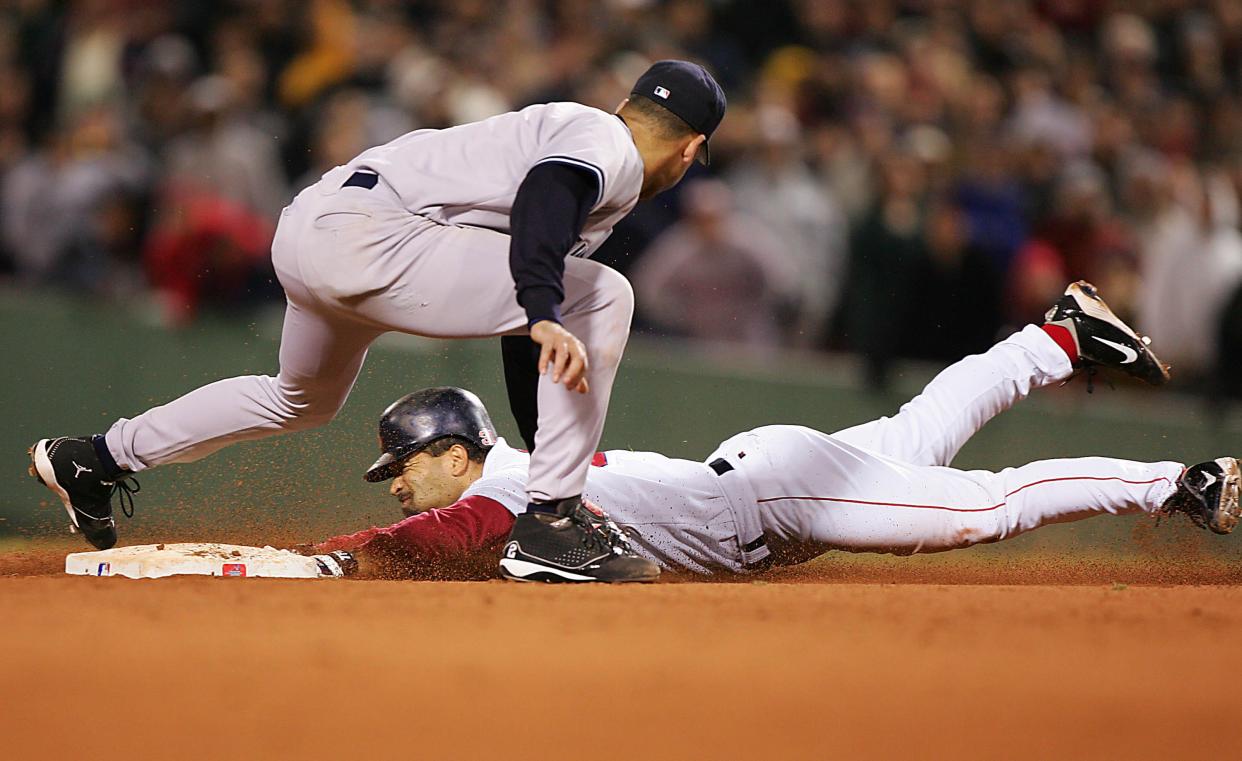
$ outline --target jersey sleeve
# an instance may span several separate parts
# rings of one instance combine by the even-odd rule
[[[627,131],[616,116],[594,109],[568,106],[564,109],[546,115],[531,167],[550,162],[576,167],[593,174],[598,183],[598,192],[591,205],[592,210],[608,205],[625,205],[629,200],[613,198],[623,184],[621,175],[625,172],[627,159],[635,150]]]
[[[454,579],[486,578],[494,574],[500,546],[508,536],[515,519],[513,514],[497,501],[479,495],[467,496],[450,506],[414,515],[390,526],[332,538],[315,546],[313,551],[321,553],[344,549],[354,553],[377,568],[380,575],[405,578]]]
[[[527,503],[526,485],[527,479],[527,470],[524,464],[519,463],[506,467],[475,481],[464,492],[463,497],[482,496],[502,505],[514,514],[524,511]]]
[[[560,306],[564,298],[563,275],[565,258],[577,242],[598,192],[596,175],[576,165],[558,162],[541,162],[532,168],[518,190],[511,211],[511,240],[509,261],[519,304],[526,310],[529,326],[541,320],[561,321]]]

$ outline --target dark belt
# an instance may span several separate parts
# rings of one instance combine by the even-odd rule
[[[366,189],[371,189],[375,187],[378,182],[379,176],[375,172],[361,171],[356,171],[343,183],[342,187],[358,187]]]
[[[726,460],[722,458],[718,458],[708,463],[708,467],[712,469],[718,476],[722,476],[727,473],[735,470],[734,466]],[[766,546],[766,537],[761,533],[759,537],[743,546],[744,552],[753,552],[765,546]],[[751,569],[759,569],[764,568],[771,564],[768,558],[746,566]]]

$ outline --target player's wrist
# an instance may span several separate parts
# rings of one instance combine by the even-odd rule
[[[343,550],[339,550],[326,554],[313,556],[318,565],[321,576],[326,577],[340,578],[352,575],[358,571],[359,564],[353,553]]]
[[[527,315],[527,325],[528,329],[541,321],[548,321],[558,324],[562,324],[561,307],[563,296],[557,289],[547,286],[531,286],[521,290],[518,295],[518,300],[525,310]]]

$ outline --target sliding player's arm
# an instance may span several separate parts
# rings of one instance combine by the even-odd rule
[[[412,516],[388,527],[376,527],[352,534],[333,537],[313,546],[312,553],[319,554],[347,549],[359,561],[359,575],[382,578],[459,579],[489,578],[495,576],[499,551],[514,522],[513,514],[500,503],[490,498],[476,494],[466,497],[447,507],[428,511]]]

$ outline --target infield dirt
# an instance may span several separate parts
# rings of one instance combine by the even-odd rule
[[[833,564],[777,575],[771,583],[667,583],[638,587],[556,587],[495,582],[441,583],[180,578],[155,581],[59,577],[59,554],[0,555],[0,653],[4,653],[0,756],[13,759],[540,758],[1147,758],[1238,757],[1238,642],[1242,634],[1242,571],[1232,561],[1179,567],[1104,561],[1091,564],[1026,560],[979,566],[894,559],[863,565]]]

